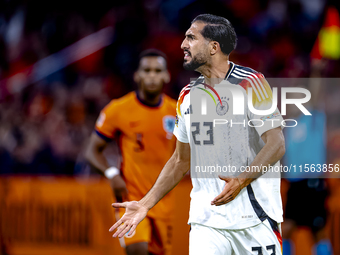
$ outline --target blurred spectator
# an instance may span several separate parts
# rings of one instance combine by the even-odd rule
[[[9,96],[4,97],[0,95],[0,155],[2,159],[0,165],[0,173],[32,173],[71,174],[99,111],[111,98],[117,98],[134,89],[132,75],[135,68],[135,54],[144,48],[151,47],[159,48],[169,55],[169,68],[173,81],[164,90],[175,99],[180,89],[190,80],[190,73],[183,71],[180,45],[186,25],[198,12],[212,12],[225,15],[232,21],[239,36],[239,43],[237,49],[231,58],[239,63],[261,71],[268,77],[306,77],[309,72],[309,54],[322,22],[322,17],[325,6],[322,0],[304,1],[283,1],[279,0],[267,1],[230,0],[224,2],[214,1],[214,5],[199,1],[170,2],[166,1],[129,1],[124,4],[98,2],[95,12],[90,5],[85,4],[80,8],[69,5],[64,0],[59,5],[52,1],[51,6],[39,1],[39,12],[36,8],[36,3],[19,0],[15,2],[2,2],[0,14],[0,78],[0,91],[9,91]],[[38,83],[31,84],[25,89],[18,88],[13,84],[6,84],[4,79],[18,73],[36,62],[60,50],[86,36],[108,25],[115,28],[113,43],[104,50],[100,50],[65,68],[46,77]],[[329,67],[327,75],[332,76],[340,70],[339,62],[333,62]],[[336,115],[330,115],[330,122],[336,119]],[[174,10],[170,15],[169,10]]]
[[[132,75],[135,68],[135,54],[144,48],[151,47],[159,48],[169,55],[169,67],[172,77],[172,83],[165,88],[166,92],[176,99],[179,90],[190,80],[190,73],[183,71],[180,45],[186,25],[198,12],[212,12],[225,15],[232,21],[239,36],[239,43],[237,49],[231,58],[239,63],[261,71],[268,77],[307,77],[309,72],[309,54],[321,25],[325,4],[322,0],[304,1],[283,1],[279,0],[267,1],[230,0],[224,2],[214,1],[214,5],[199,1],[182,1],[178,2],[160,1],[129,1],[124,4],[108,3],[99,0],[95,11],[91,5],[84,5],[80,8],[68,4],[64,0],[59,5],[52,1],[49,5],[39,1],[39,12],[36,8],[37,3],[19,0],[15,2],[2,2],[0,14],[0,84],[0,91],[9,91],[9,96],[4,97],[0,95],[0,139],[1,173],[51,173],[72,174],[74,166],[99,111],[111,98],[117,98],[134,89]],[[105,26],[112,26],[115,30],[113,43],[104,50],[100,50],[65,68],[46,77],[38,83],[31,84],[24,90],[6,83],[4,79],[21,71],[38,61],[58,51]],[[334,76],[340,69],[339,62],[334,61],[329,66],[327,76]],[[332,124],[337,115],[333,114],[329,117]],[[170,14],[169,10],[175,11]]]

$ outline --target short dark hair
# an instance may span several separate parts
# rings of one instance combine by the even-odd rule
[[[204,28],[202,29],[201,33],[204,38],[213,41],[217,41],[220,45],[222,53],[229,55],[236,47],[237,43],[237,36],[235,31],[231,23],[226,18],[210,14],[201,14],[196,17],[191,23],[198,22],[202,22],[206,24]]]
[[[150,48],[152,49],[148,49],[141,52],[139,56],[139,60],[138,63],[140,63],[141,59],[145,57],[163,57],[165,61],[165,68],[167,68],[167,57],[165,53],[157,49]],[[138,65],[139,67],[139,64]]]

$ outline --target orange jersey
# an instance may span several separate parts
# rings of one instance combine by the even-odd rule
[[[148,106],[142,103],[136,92],[131,92],[119,99],[111,101],[101,112],[96,124],[95,130],[99,136],[106,140],[109,140],[118,137],[123,160],[121,171],[124,179],[125,179],[128,192],[128,200],[139,200],[150,190],[164,166],[173,153],[176,139],[172,132],[175,124],[176,105],[176,101],[163,94],[159,106]],[[166,196],[153,208],[149,212],[149,217],[162,218],[167,218],[172,208],[171,194]]]

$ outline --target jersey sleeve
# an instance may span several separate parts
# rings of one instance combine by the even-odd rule
[[[118,111],[117,109],[115,100],[112,100],[100,113],[95,125],[95,131],[99,137],[100,136],[103,139],[107,141],[111,141],[114,137],[116,132],[118,129],[117,122],[118,124]]]
[[[255,110],[267,110],[272,108],[273,102],[273,94],[270,85],[261,73],[257,73],[256,78],[252,79],[253,84],[252,85],[252,105]],[[282,123],[283,119],[276,105],[274,109],[271,114],[254,113],[248,104],[248,116],[252,124],[255,128],[260,137],[267,131],[279,127],[283,128]]]
[[[184,117],[182,116],[184,116],[181,109],[183,107],[181,107],[183,103],[185,95],[186,95],[189,93],[189,89],[186,89],[186,86],[181,92],[177,102],[176,113],[176,118],[174,130],[173,132],[177,139],[178,140],[183,143],[189,143],[189,140],[187,134]]]

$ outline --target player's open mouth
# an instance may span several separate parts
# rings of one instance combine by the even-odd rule
[[[191,57],[191,54],[187,51],[185,51],[184,54],[184,58],[185,60],[190,58],[188,57]]]

